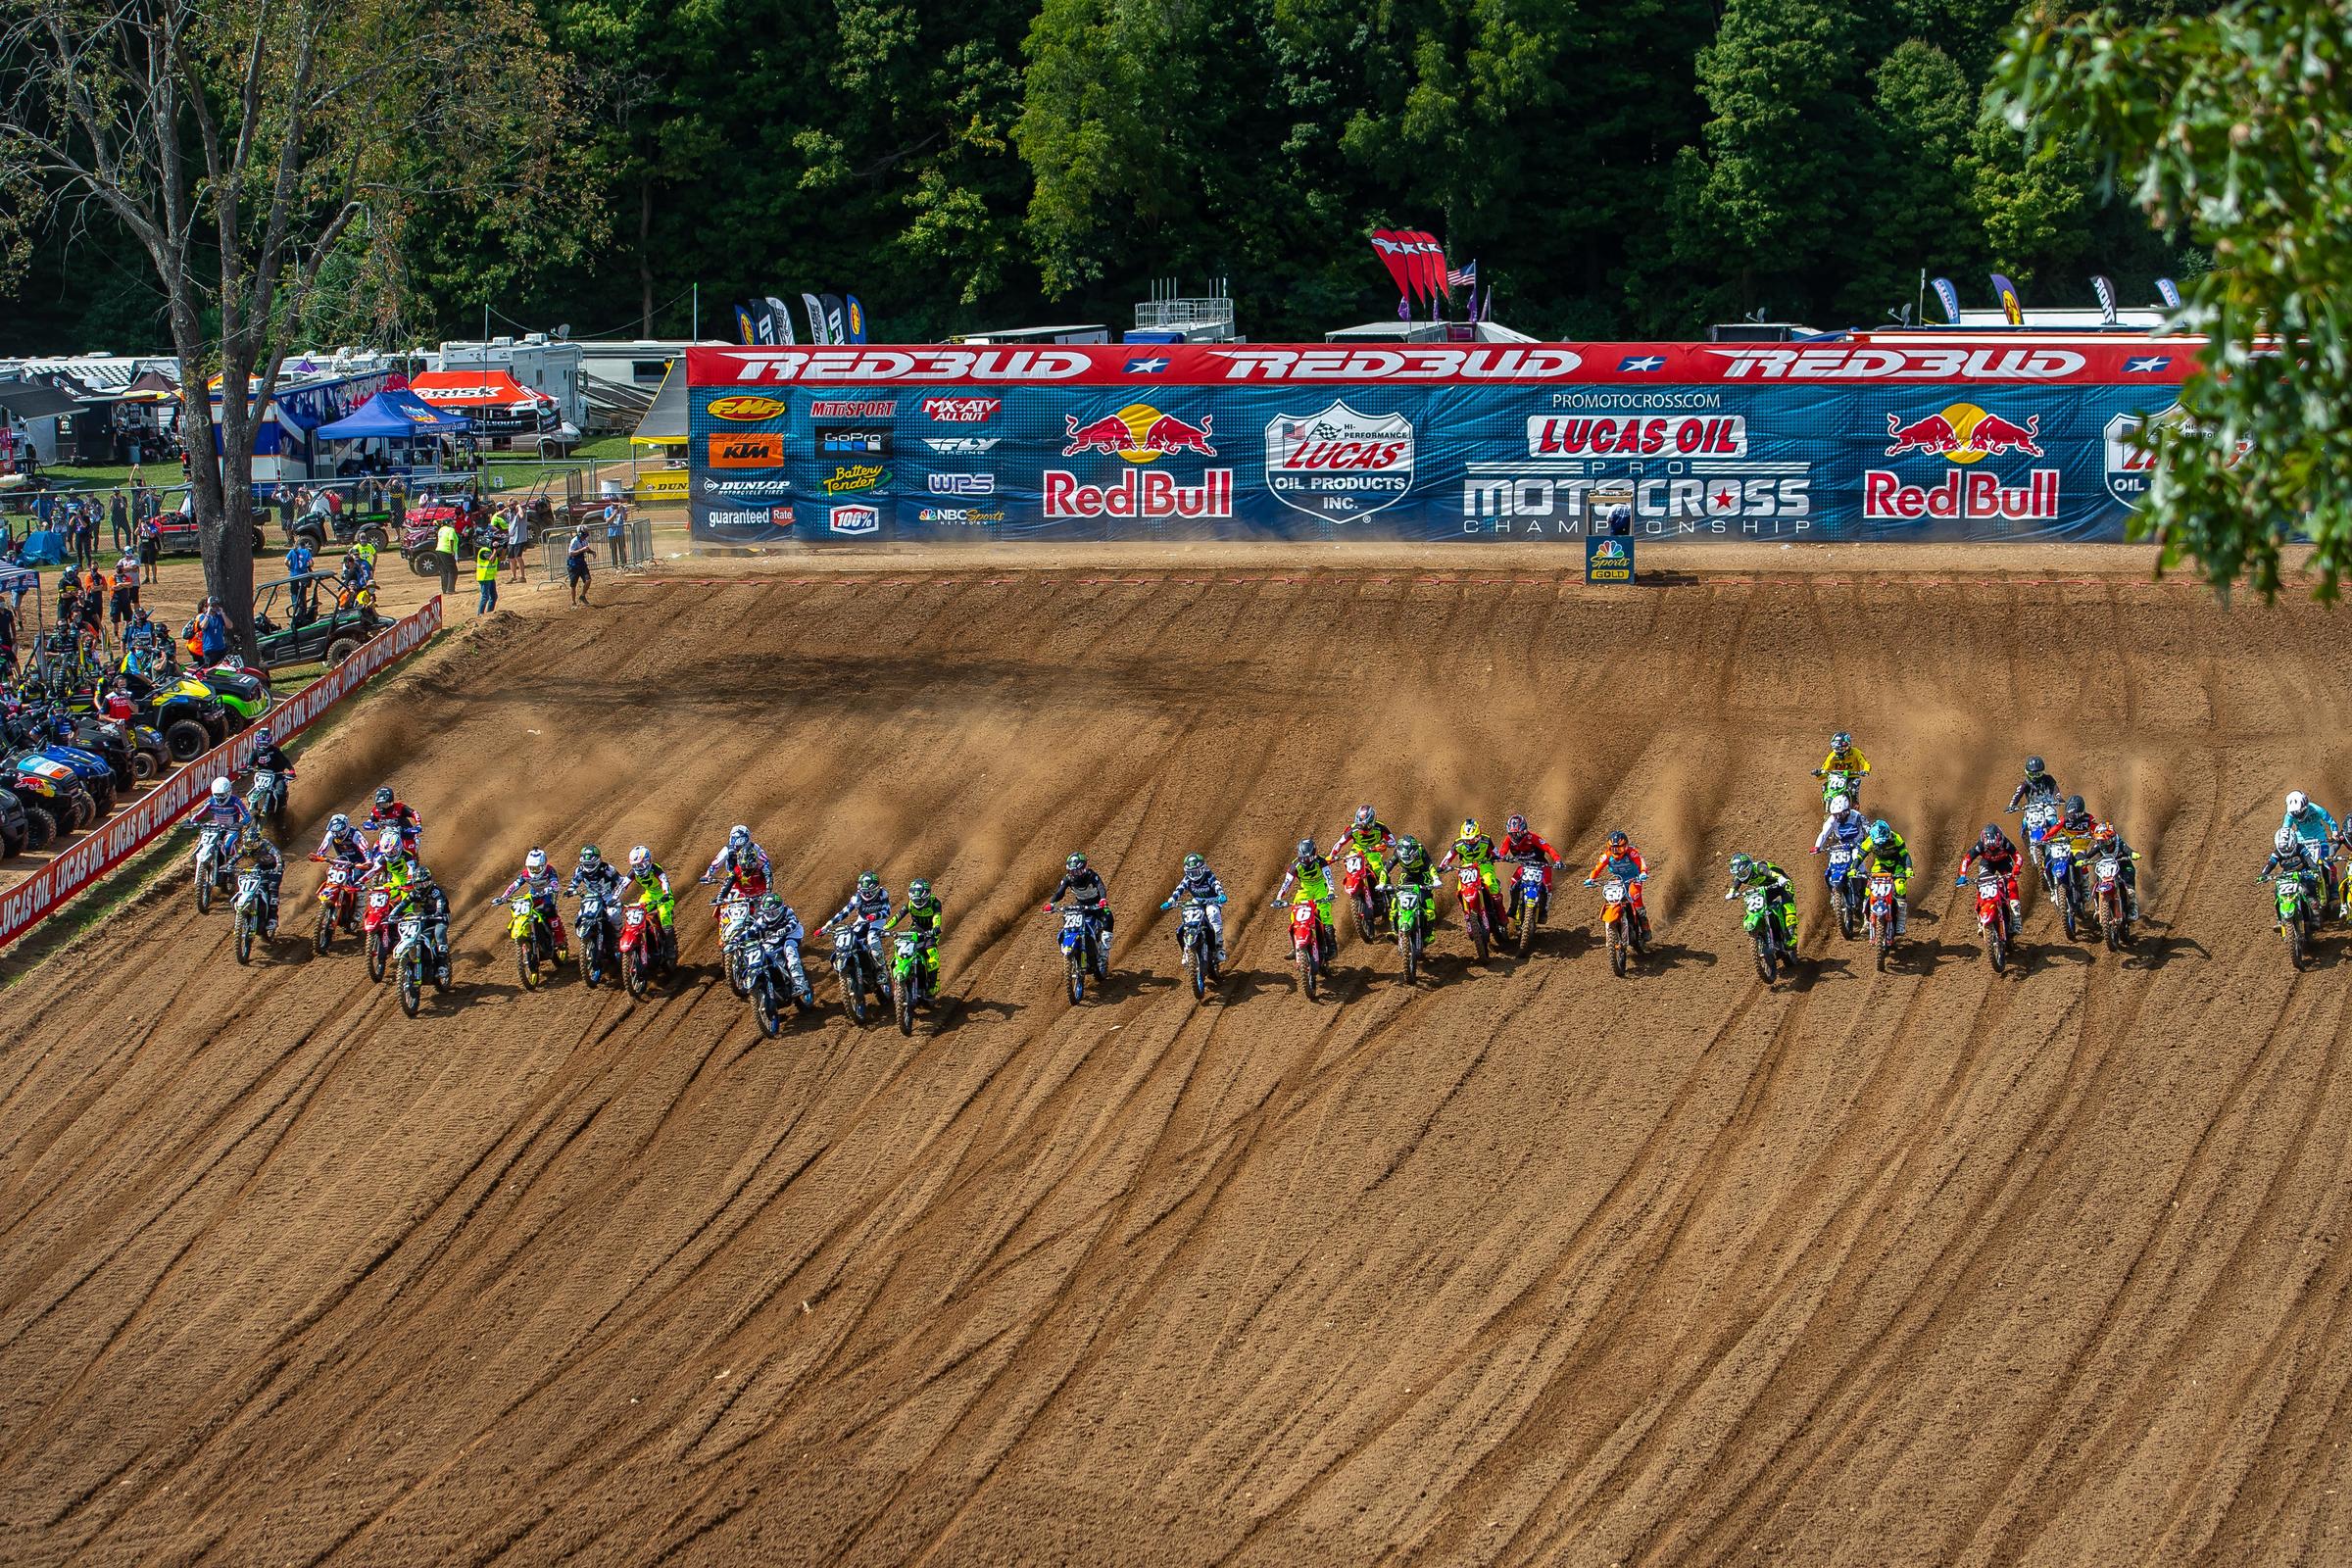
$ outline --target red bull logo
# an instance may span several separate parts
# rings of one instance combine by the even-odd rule
[[[1213,416],[1204,416],[1198,426],[1140,402],[1083,423],[1074,416],[1065,416],[1068,439],[1061,456],[1068,458],[1090,453],[1117,456],[1128,463],[1149,464],[1163,455],[1186,452],[1212,458],[1218,454],[1211,442]]]
[[[1205,469],[1199,485],[1181,485],[1173,473],[1163,470],[1123,470],[1114,485],[1085,483],[1074,474],[1063,470],[1047,470],[1043,476],[1043,510],[1049,519],[1114,517],[1125,518],[1229,518],[1233,516],[1233,476],[1230,468]]]
[[[1972,464],[1988,457],[2015,454],[2032,457],[2045,456],[2037,437],[2038,415],[2030,416],[2023,425],[1970,403],[1955,403],[1936,413],[1906,422],[1894,414],[1887,415],[1887,457],[1918,453],[1940,456],[1955,464]]]
[[[1906,483],[1900,475],[1886,470],[1867,470],[1864,477],[1864,517],[1871,521],[1972,519],[2014,521],[2055,521],[2060,514],[2061,470],[2033,469],[2024,485],[2007,485],[1997,473],[1946,471],[1937,483],[1928,486]]]

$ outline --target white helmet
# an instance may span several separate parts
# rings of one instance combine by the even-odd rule
[[[212,797],[216,800],[226,800],[232,792],[230,781],[225,777],[218,777],[211,786]]]
[[[728,835],[728,845],[730,849],[739,852],[748,847],[751,842],[751,834],[747,825],[738,823],[731,828]]]
[[[377,843],[377,848],[382,855],[389,856],[400,853],[403,847],[401,833],[397,827],[385,827],[380,834]]]
[[[2287,794],[2284,802],[2286,813],[2291,816],[2301,815],[2309,804],[2307,795],[2298,789]]]
[[[1833,816],[1842,816],[1848,813],[1852,808],[1849,797],[1841,793],[1833,797],[1830,803],[1830,811]]]
[[[2291,829],[2281,826],[2274,836],[2274,850],[2282,857],[2296,854],[2299,849],[2299,841]]]
[[[542,848],[535,847],[527,853],[525,863],[526,872],[535,875],[545,871],[548,864],[547,856]]]
[[[633,846],[629,853],[628,861],[630,869],[634,872],[643,872],[651,863],[650,852],[644,845]]]

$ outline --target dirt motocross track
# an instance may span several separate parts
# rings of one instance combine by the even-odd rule
[[[291,940],[248,972],[175,876],[0,998],[0,1559],[51,1563],[835,1562],[2329,1563],[2352,1557],[2352,1253],[2345,1250],[2352,968],[2335,935],[2294,975],[2253,885],[2285,787],[2352,799],[2342,615],[2306,607],[2222,612],[2189,585],[1886,578],[1878,570],[1592,592],[1530,570],[917,570],[622,586],[613,609],[503,615],[426,656],[301,759],[305,825],[394,776],[460,908],[461,988],[411,1023],[346,946],[320,960]],[[934,878],[950,908],[946,1004],[907,1040],[826,1012],[767,1044],[714,974],[708,906],[681,903],[689,980],[644,1005],[564,977],[520,994],[490,898],[528,846],[649,845],[688,880],[737,818],[753,823],[811,924],[862,867]],[[1622,823],[1653,857],[1662,956],[1614,981],[1573,887],[1531,963],[1472,965],[1454,918],[1417,994],[1391,950],[1346,945],[1334,997],[1297,996],[1271,884],[1294,839],[1334,833],[1359,799],[1423,836],[1518,808],[1578,858]],[[2050,909],[2030,903],[2026,971],[1991,975],[1948,868],[2033,749],[2142,848],[2151,925],[2132,961],[2060,941]],[[1886,975],[1824,926],[1810,769],[1834,727],[1851,726],[1878,770],[1870,797],[1921,854],[1909,961]],[[1121,919],[1109,999],[1071,1009],[1039,901],[1076,845],[1110,875]],[[1718,880],[1733,849],[1770,852],[1804,887],[1806,972],[1765,991]],[[1231,887],[1239,975],[1196,1006],[1156,905],[1195,847]]]

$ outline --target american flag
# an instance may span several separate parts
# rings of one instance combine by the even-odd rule
[[[1448,291],[1466,287],[1475,288],[1477,281],[1477,263],[1474,259],[1464,267],[1457,269],[1449,269],[1446,273],[1446,280]]]

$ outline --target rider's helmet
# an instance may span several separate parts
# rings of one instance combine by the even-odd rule
[[[1829,806],[1830,813],[1834,816],[1843,816],[1852,809],[1850,797],[1841,793],[1832,797]]]
[[[387,827],[380,834],[377,843],[378,852],[387,857],[397,856],[402,852],[403,846],[402,836],[397,828]]]
[[[1188,877],[1197,876],[1205,870],[1205,860],[1199,853],[1191,853],[1185,857],[1183,864],[1184,873]],[[1312,842],[1307,840],[1310,848]]]
[[[1354,814],[1354,826],[1359,829],[1369,829],[1375,824],[1377,817],[1373,807],[1367,803],[1359,806]]]
[[[1407,834],[1398,841],[1397,854],[1400,862],[1407,865],[1415,865],[1423,859],[1423,849],[1418,839]]]
[[[2284,803],[2287,816],[2299,816],[2305,811],[2309,803],[2307,795],[2299,789],[2286,794]]]
[[[650,870],[652,863],[650,853],[644,845],[638,845],[629,850],[628,864],[632,872],[642,874]]]
[[[257,748],[266,748],[272,744],[273,739],[272,730],[269,726],[265,725],[258,728],[256,732],[256,740]]]
[[[785,908],[782,899],[773,892],[760,896],[754,906],[755,915],[763,922],[777,922],[782,919]]]
[[[1744,853],[1732,855],[1729,864],[1730,873],[1735,882],[1744,881],[1757,869],[1754,860]]]
[[[2029,782],[2043,775],[2046,770],[2044,760],[2038,756],[2029,756],[2025,762],[2025,774]]]
[[[908,885],[907,894],[909,905],[918,905],[928,902],[931,896],[931,885],[926,879],[914,879]]]
[[[1883,847],[1891,841],[1893,832],[1888,822],[1882,818],[1874,821],[1869,828],[1869,838],[1874,845]]]
[[[228,799],[231,794],[231,786],[229,780],[224,777],[218,777],[211,787],[211,794],[214,800],[220,801]]]
[[[330,836],[337,837],[347,836],[352,830],[352,824],[347,814],[336,811],[330,818],[328,825]]]
[[[2274,836],[2274,851],[2281,857],[2299,856],[2301,843],[2291,829],[2282,825]]]
[[[1527,832],[1529,827],[1523,813],[1513,812],[1506,819],[1506,835],[1517,836]]]
[[[1623,830],[1612,830],[1608,835],[1607,840],[1608,848],[1614,852],[1621,852],[1629,846],[1630,842],[1628,835]]]
[[[395,793],[389,785],[379,787],[375,794],[374,798],[375,806],[380,809],[391,807],[396,801]]]
[[[1833,735],[1831,745],[1834,753],[1844,753],[1851,749],[1853,742],[1849,732],[1841,730]]]
[[[743,824],[735,824],[729,831],[727,842],[730,851],[740,853],[751,845],[751,836],[748,826]]]
[[[1075,874],[1086,869],[1088,861],[1084,852],[1071,853],[1065,859],[1065,870],[1071,874]]]
[[[1318,856],[1317,844],[1310,838],[1303,838],[1298,842],[1296,853],[1296,862],[1302,866],[1312,866]],[[1192,871],[1200,862],[1200,857],[1192,856],[1187,858],[1187,871]]]
[[[881,890],[881,884],[877,875],[870,871],[861,872],[858,880],[857,888],[858,895],[868,897],[878,894]]]
[[[2003,842],[2004,836],[2001,829],[1997,823],[1987,823],[1980,839],[1980,847],[1987,851],[1999,848]]]
[[[2065,813],[2071,819],[2087,813],[2083,796],[2077,794],[2068,797],[2065,803]]]
[[[593,870],[601,864],[601,852],[596,844],[587,844],[582,847],[579,853],[579,864],[582,870]]]
[[[1477,839],[1480,835],[1480,826],[1476,819],[1466,817],[1461,824],[1458,837],[1465,842]]]
[[[535,876],[547,870],[548,859],[543,848],[533,847],[526,856],[525,866],[526,873]]]
[[[2117,833],[2112,823],[2101,822],[2095,832],[2093,840],[2104,847],[2111,847],[2116,843]]]

